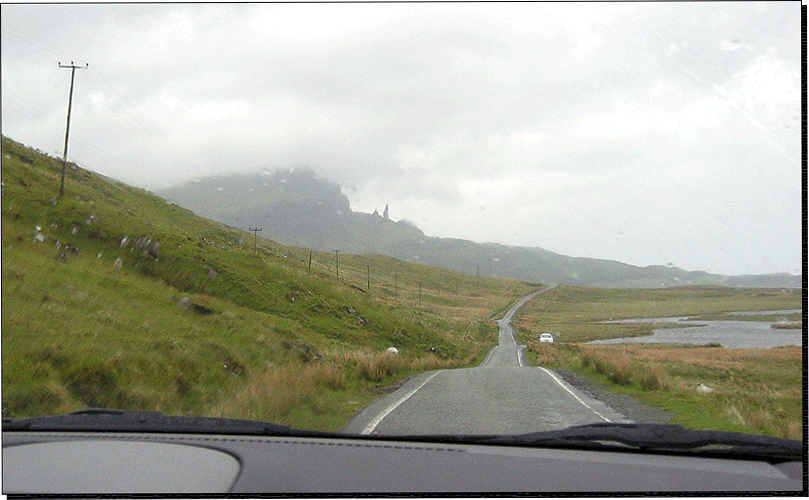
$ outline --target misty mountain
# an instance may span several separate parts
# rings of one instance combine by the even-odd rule
[[[506,277],[533,281],[595,286],[654,287],[694,284],[766,287],[801,287],[801,278],[786,274],[778,274],[729,277],[665,266],[638,267],[615,261],[565,256],[539,248],[515,247],[492,243],[476,243],[465,239],[429,237],[410,222],[389,220],[387,206],[383,215],[354,212],[339,185],[319,177],[310,169],[295,169],[263,174],[221,176],[199,179],[174,187],[157,191],[159,195],[202,216],[242,229],[261,228],[260,236],[289,245],[301,246],[323,251],[339,250],[344,253],[388,255],[405,260],[443,267],[474,275]]]

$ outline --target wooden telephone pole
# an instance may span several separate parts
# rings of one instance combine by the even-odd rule
[[[58,63],[60,68],[71,68],[71,79],[69,95],[69,103],[67,117],[64,152],[63,157],[63,165],[61,178],[60,195],[60,199],[64,194],[64,185],[65,181],[69,133],[71,112],[72,108],[72,100],[74,83],[75,69],[86,69],[90,66],[88,62],[85,67],[75,66],[71,60],[71,65],[61,65],[61,62]]]
[[[336,258],[336,275],[339,279],[339,254],[340,250],[334,250],[334,251]]]

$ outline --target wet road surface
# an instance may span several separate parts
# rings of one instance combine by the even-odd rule
[[[480,367],[432,371],[413,377],[395,392],[378,400],[355,417],[343,431],[349,433],[378,434],[515,434],[560,429],[577,425],[610,422],[630,422],[626,418],[602,403],[568,385],[560,376],[545,368],[526,366],[522,351],[524,347],[516,344],[511,319],[520,307],[535,295],[550,290],[551,286],[522,298],[499,321],[499,345],[492,349]]]

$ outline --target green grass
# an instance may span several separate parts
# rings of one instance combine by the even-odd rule
[[[255,249],[253,235],[199,217],[160,198],[76,167],[69,168],[65,196],[58,200],[60,162],[3,137],[2,182],[2,319],[3,417],[19,417],[58,413],[89,407],[159,410],[171,414],[244,416],[312,428],[337,430],[366,402],[379,395],[373,390],[431,366],[465,366],[476,362],[496,340],[496,328],[489,316],[532,288],[529,284],[490,278],[474,279],[459,273],[398,261],[389,257],[340,255],[340,277],[336,277],[335,254],[313,252],[310,270],[308,249],[288,247],[260,237]],[[390,345],[401,351],[395,361],[378,357]],[[379,374],[367,375],[375,363],[386,366]],[[191,299],[192,307],[178,305],[182,297]],[[295,392],[283,389],[294,380]],[[334,353],[352,353],[342,358]]]

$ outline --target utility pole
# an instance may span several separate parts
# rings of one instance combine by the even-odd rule
[[[336,275],[339,279],[339,251],[341,250],[334,250],[334,251],[336,258]]]
[[[249,232],[250,231],[254,232],[254,250],[257,255],[257,232],[263,231],[262,230],[262,228],[249,228]]]
[[[312,256],[312,252],[311,250],[307,253],[309,253],[308,268],[308,275],[311,276],[311,272]]]
[[[61,61],[58,64],[60,68],[71,68],[71,79],[69,95],[69,103],[67,115],[67,119],[63,160],[63,164],[60,189],[60,199],[64,194],[64,185],[65,181],[69,133],[71,112],[72,108],[72,100],[74,83],[75,69],[86,69],[90,66],[88,62],[84,68],[74,65],[72,60],[70,65],[61,65]]]
[[[370,292],[370,265],[368,265],[367,268],[367,291]]]

